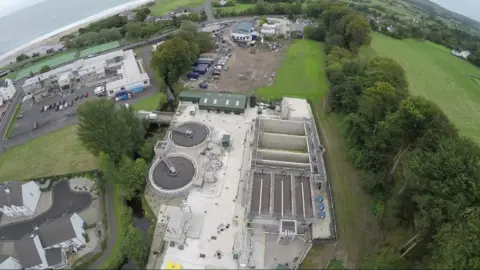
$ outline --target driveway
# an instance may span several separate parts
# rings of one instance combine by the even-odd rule
[[[75,192],[70,189],[68,181],[61,181],[56,183],[55,183],[52,189],[53,198],[51,207],[44,213],[31,220],[10,224],[0,227],[0,240],[14,241],[19,240],[25,235],[33,232],[35,226],[38,226],[48,220],[59,218],[66,214],[78,213],[89,207],[92,201],[92,196],[86,192]]]

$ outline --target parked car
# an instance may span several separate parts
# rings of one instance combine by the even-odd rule
[[[88,92],[85,92],[84,95],[84,97],[88,97],[89,93],[88,95]]]
[[[208,84],[204,82],[203,82],[199,84],[199,87],[203,89],[207,89],[208,88]]]
[[[39,123],[35,122],[33,124],[33,130],[39,129],[38,128],[38,124]]]
[[[70,107],[74,105],[74,101],[73,100],[69,102],[71,103],[69,105]]]
[[[63,108],[63,105],[59,105],[59,110],[63,110],[64,106]]]
[[[55,111],[59,111],[59,106],[56,106],[55,109]]]
[[[63,108],[65,108],[69,107],[69,103],[67,102],[65,102],[63,106],[65,107]]]
[[[23,118],[23,114],[19,114],[17,117],[17,119],[19,119]]]
[[[40,112],[44,112],[45,111],[45,107],[42,106]]]
[[[94,93],[94,94],[98,96],[102,96],[105,95],[106,91],[106,87],[104,86],[99,86],[95,88]]]
[[[79,95],[79,97],[78,95],[79,99],[83,99],[83,95]]]
[[[78,94],[76,97],[75,95],[75,100],[78,100],[79,98]]]

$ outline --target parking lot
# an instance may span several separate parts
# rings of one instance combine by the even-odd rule
[[[76,121],[76,107],[87,100],[97,98],[93,93],[94,87],[89,87],[76,90],[72,93],[68,91],[56,94],[50,97],[36,103],[26,102],[22,104],[23,114],[22,112],[23,117],[16,120],[15,125],[10,135],[9,139],[25,136],[33,138],[40,134],[44,134],[52,131],[67,125],[72,124]],[[53,108],[44,111],[43,107],[53,105],[54,103],[58,103],[57,109]],[[73,105],[60,109],[60,103],[68,103]],[[85,93],[88,93],[88,97],[84,97]]]

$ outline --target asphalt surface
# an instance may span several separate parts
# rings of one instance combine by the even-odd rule
[[[55,184],[52,188],[52,194],[53,198],[52,205],[46,212],[28,221],[10,224],[0,227],[0,240],[14,241],[19,240],[26,234],[32,233],[35,226],[39,226],[46,221],[59,218],[66,214],[78,213],[86,209],[92,203],[92,198],[90,194],[86,192],[75,192],[71,190],[67,181],[62,181]]]

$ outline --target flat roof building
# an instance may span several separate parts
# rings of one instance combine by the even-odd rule
[[[252,33],[254,30],[253,26],[254,27],[253,23],[246,21],[242,21],[235,26],[231,33],[231,37],[233,40],[240,41],[250,41],[251,39]]]
[[[204,110],[211,110],[219,112],[223,112],[228,113],[233,112],[238,114],[244,112],[246,107],[247,101],[246,95],[239,94],[225,93],[208,92],[196,91],[182,91],[179,97],[181,101],[187,101],[199,104],[199,109]]]

